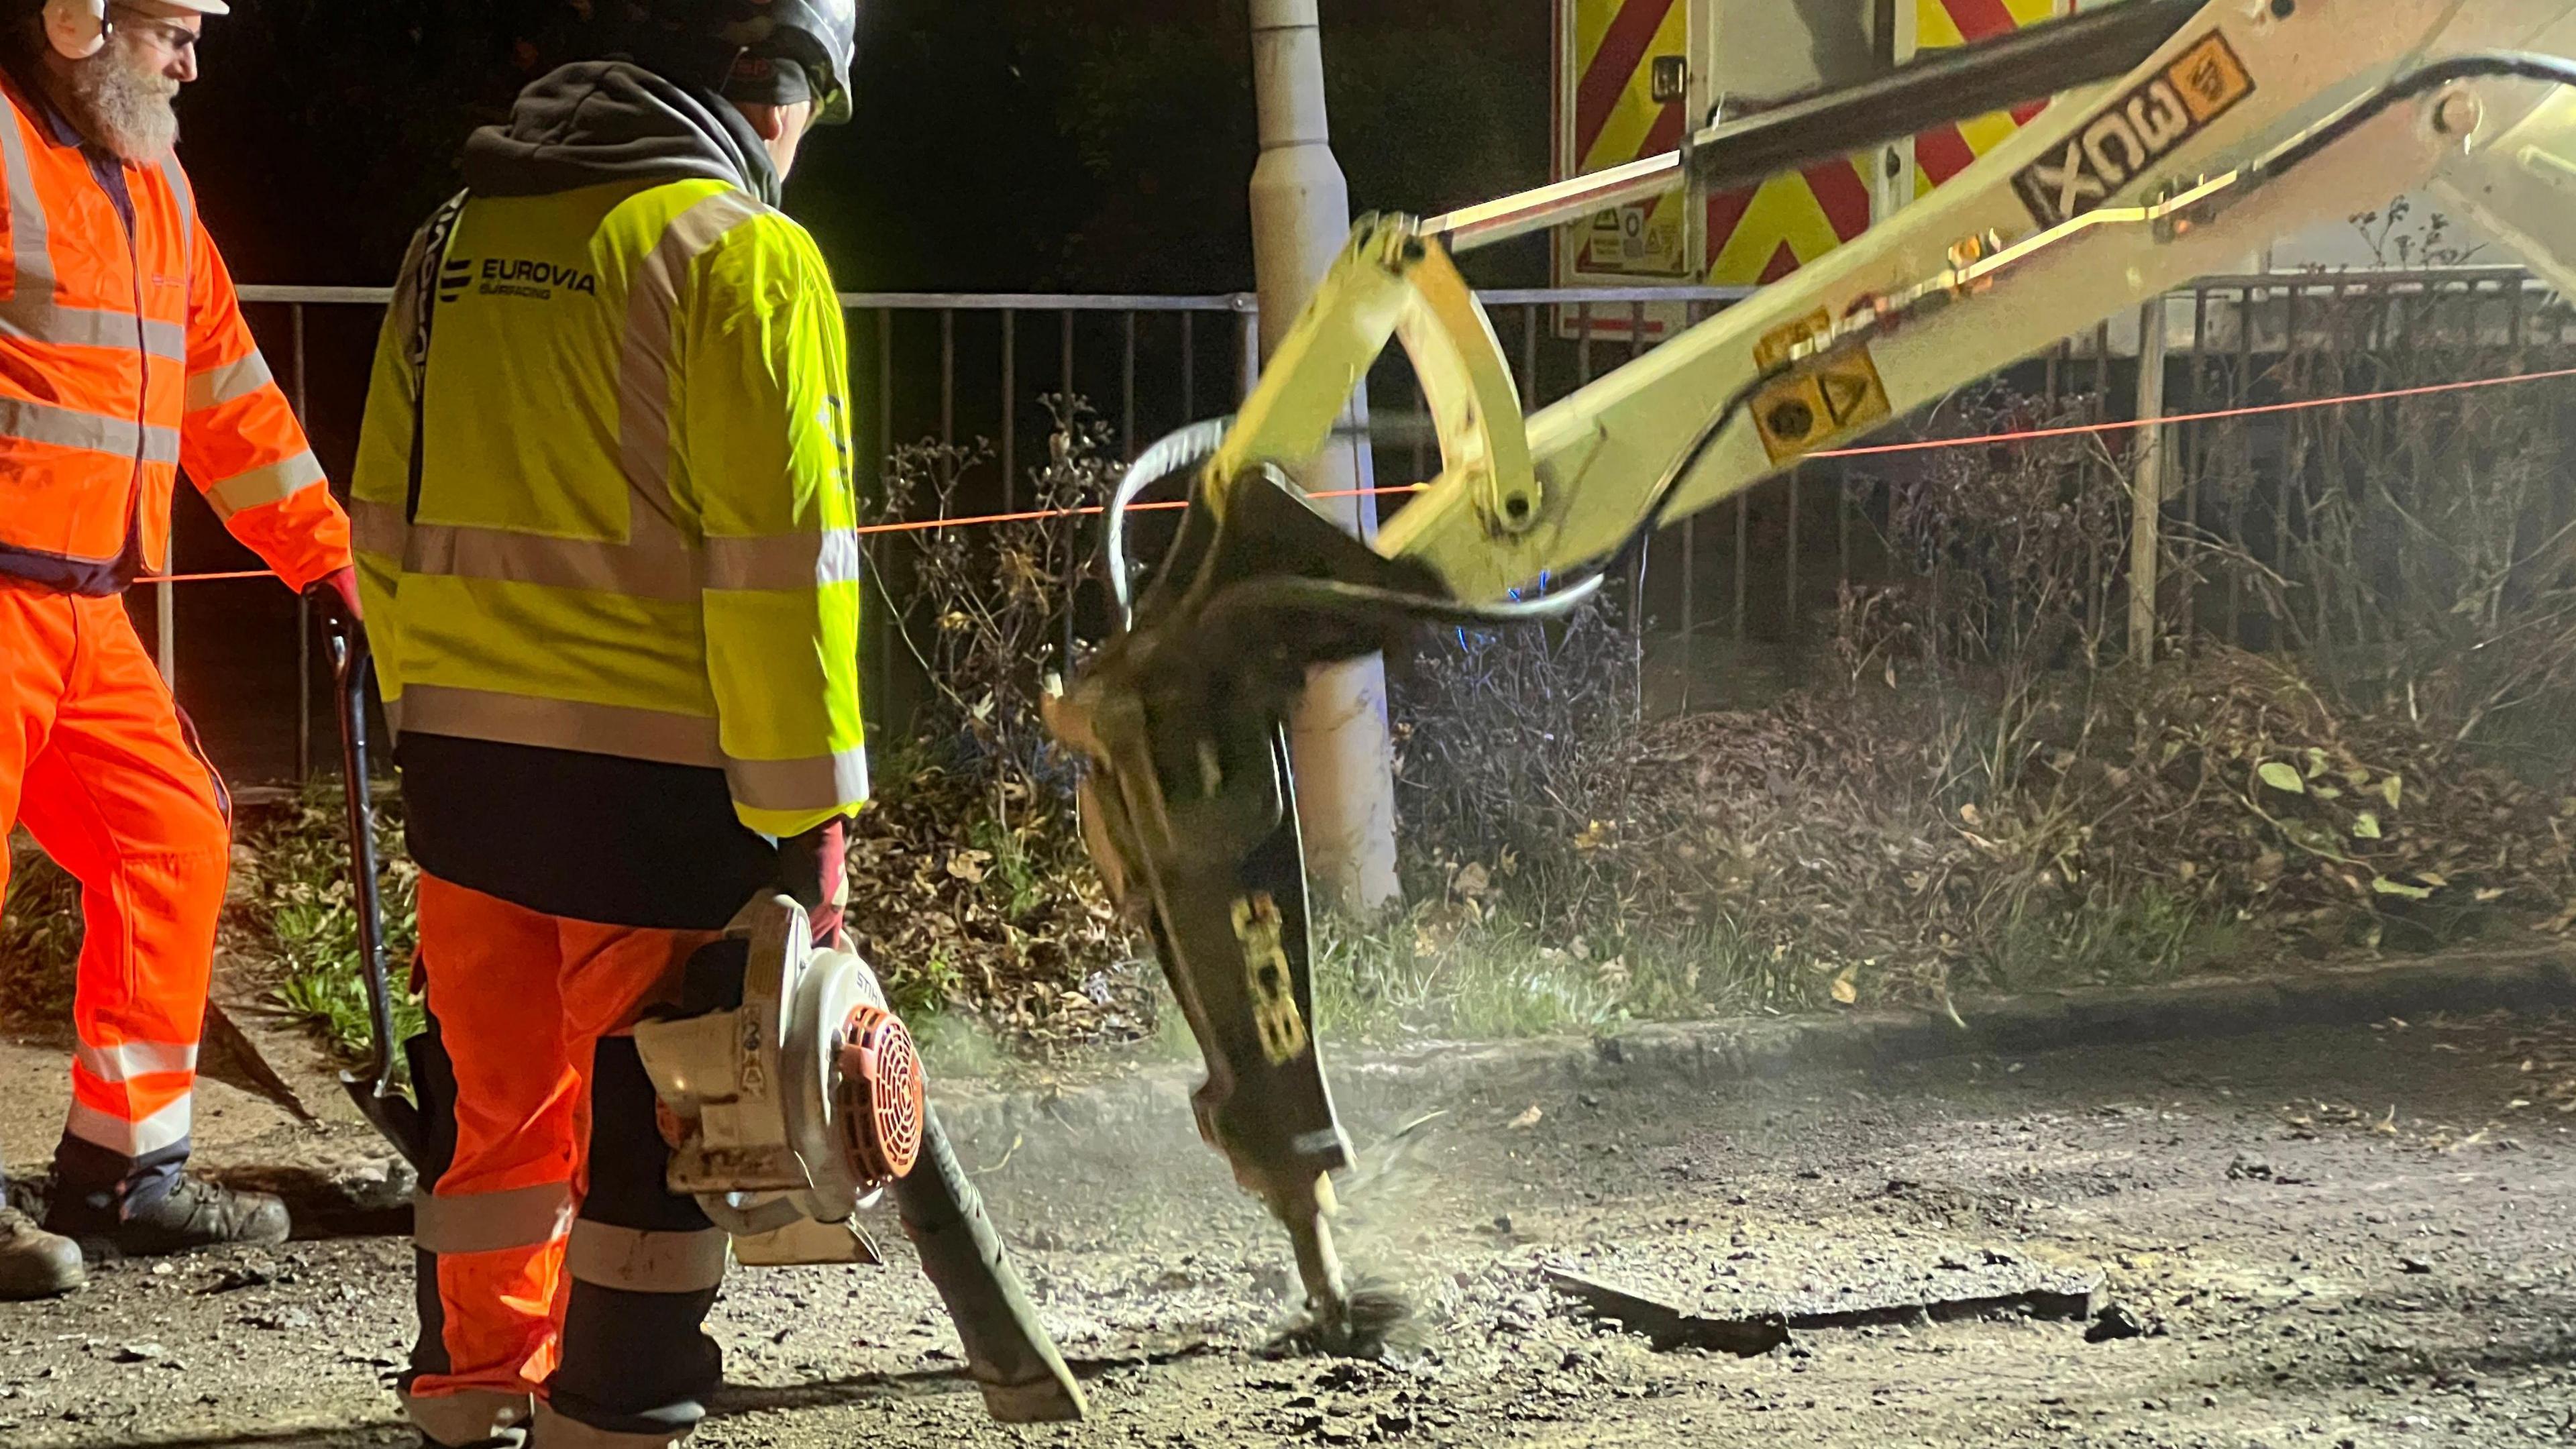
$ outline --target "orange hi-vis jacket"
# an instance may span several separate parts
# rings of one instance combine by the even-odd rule
[[[0,121],[0,187],[5,187],[7,236],[0,248],[0,575],[87,596],[118,593],[147,568],[168,567],[171,493],[181,467],[233,534],[298,590],[348,563],[348,526],[300,425],[244,322],[229,271],[197,216],[190,184],[174,156],[155,166],[127,165],[87,148],[52,108],[10,79],[0,79],[10,114]]]

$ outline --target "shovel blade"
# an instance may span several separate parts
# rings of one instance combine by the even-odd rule
[[[339,1077],[344,1090],[361,1113],[397,1150],[416,1171],[422,1170],[426,1156],[427,1130],[420,1111],[408,1098],[380,1093],[374,1083],[345,1072]]]

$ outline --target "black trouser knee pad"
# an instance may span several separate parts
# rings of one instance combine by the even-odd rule
[[[602,1431],[668,1434],[696,1423],[722,1379],[721,1351],[701,1326],[719,1291],[639,1292],[576,1280],[571,1285],[562,1359],[551,1381],[550,1402],[555,1411]],[[701,1232],[714,1226],[693,1199],[669,1193],[665,1185],[670,1148],[661,1135],[655,1112],[657,1097],[631,1038],[601,1039],[594,1058],[587,1184],[579,1217],[599,1225],[655,1233]]]

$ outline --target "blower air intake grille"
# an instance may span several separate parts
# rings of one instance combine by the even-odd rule
[[[869,1188],[909,1175],[919,1157],[926,1113],[926,1079],[914,1041],[903,1024],[881,1008],[864,1004],[855,1007],[843,1025],[838,1052],[840,1111],[855,1165]]]

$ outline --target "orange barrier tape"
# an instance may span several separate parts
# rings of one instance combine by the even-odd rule
[[[1956,438],[1922,440],[1821,451],[1807,456],[1818,459],[1860,457],[2030,441],[2286,413],[2576,377],[2576,367],[2546,371],[2166,416],[2158,419],[2131,419]],[[854,530],[862,536],[931,531],[938,529],[1102,515],[1106,506],[1091,505],[1069,509],[1039,510],[866,525]],[[271,570],[248,570],[143,577],[139,583],[180,583],[276,577]],[[1326,491],[1308,495],[1317,498],[1402,495],[1421,491],[1430,485],[1415,483],[1362,489]],[[1182,500],[1130,504],[1130,513],[1186,508]]]
[[[2165,416],[2157,419],[2134,419],[1952,439],[1927,440],[1824,451],[1809,455],[1818,458],[1853,457],[2032,440],[2283,413],[2574,377],[2576,367],[2542,372],[2444,383],[2366,393]]]

